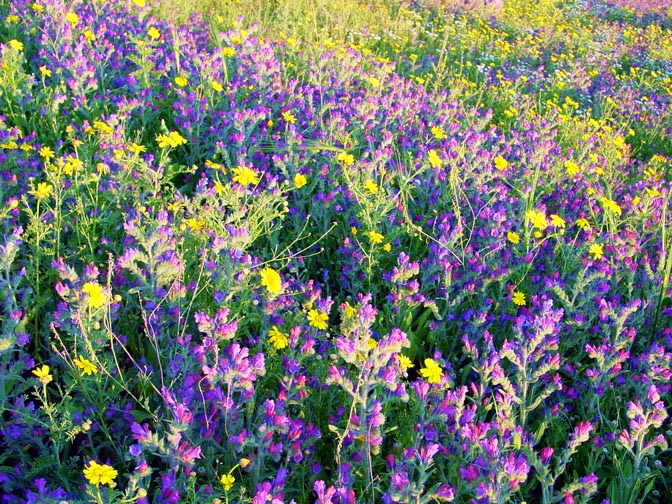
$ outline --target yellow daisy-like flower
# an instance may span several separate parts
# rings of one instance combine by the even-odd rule
[[[53,376],[50,373],[50,369],[48,365],[43,365],[43,366],[35,368],[32,372],[39,380],[43,385],[46,385],[53,380]]]
[[[188,81],[185,77],[181,76],[177,76],[174,80],[176,84],[180,87],[184,87],[188,85]]]
[[[379,189],[377,184],[376,184],[373,180],[369,179],[365,182],[365,187],[370,193],[374,195],[378,193]]]
[[[283,333],[282,333],[274,324],[269,332],[269,340],[275,349],[280,350],[286,348],[288,345],[288,337]]]
[[[568,175],[572,177],[576,175],[580,172],[580,168],[578,164],[573,161],[569,160],[568,160],[564,162],[564,166]]]
[[[96,309],[101,307],[105,305],[106,301],[106,297],[102,287],[98,283],[94,282],[86,282],[82,287],[82,292],[87,294],[87,304],[92,308]]]
[[[282,116],[285,122],[289,124],[295,124],[297,119],[296,118],[291,112],[287,111],[283,112],[282,111]]]
[[[262,286],[266,287],[269,293],[276,295],[282,292],[282,281],[280,276],[278,272],[270,268],[264,268],[260,273]]]
[[[38,3],[33,3],[31,6],[32,10],[39,13],[44,11],[44,6]]]
[[[345,302],[342,306],[341,304],[341,309],[346,319],[352,319],[357,313],[357,312],[356,308],[351,305],[347,302]]]
[[[20,19],[19,16],[15,15],[8,15],[6,18],[6,23],[9,24],[14,24],[18,23]]]
[[[420,375],[426,379],[428,383],[433,384],[440,384],[443,376],[443,371],[441,367],[437,362],[430,358],[426,358],[424,361],[425,367],[420,369]]]
[[[46,198],[50,196],[51,192],[52,192],[53,186],[49,184],[44,182],[40,182],[34,190],[28,191],[28,194],[34,195],[37,200],[41,200]]]
[[[45,66],[40,66],[39,69],[42,76],[47,77],[51,77],[52,73],[52,71]]]
[[[72,12],[68,12],[65,16],[65,20],[68,22],[73,26],[79,23],[80,19],[78,15],[76,13]]]
[[[430,130],[432,134],[437,140],[441,140],[446,138],[445,132],[442,127],[438,126],[434,126]]]
[[[603,207],[607,210],[619,216],[622,214],[622,210],[620,206],[614,201],[606,197],[603,197],[599,200]]]
[[[221,476],[220,481],[221,482],[223,486],[225,491],[228,492],[232,487],[235,482],[235,478],[233,475],[229,474],[225,474]]]
[[[398,354],[396,357],[397,361],[398,362],[401,369],[404,370],[414,367],[414,365],[410,358],[402,354]]]
[[[209,82],[211,86],[214,91],[219,93],[223,91],[223,87],[221,83],[219,81],[213,80]]]
[[[336,159],[340,162],[347,166],[352,166],[354,163],[354,155],[343,152],[341,152],[337,154]]]
[[[513,292],[512,297],[512,302],[516,305],[521,306],[525,306],[526,304],[526,297],[524,293],[517,290]]]
[[[590,245],[589,249],[589,253],[593,255],[593,258],[597,260],[601,259],[604,255],[604,250],[603,245],[596,243],[594,243]]]
[[[505,158],[500,155],[499,155],[494,158],[494,164],[495,168],[499,171],[504,171],[509,167],[509,163]]]
[[[319,311],[315,309],[311,309],[307,315],[307,319],[311,327],[314,327],[320,330],[325,330],[328,326],[328,314]]]
[[[187,143],[187,140],[183,137],[176,131],[172,131],[166,135],[162,134],[158,135],[156,138],[159,148],[163,149],[166,148],[174,148]]]
[[[519,244],[520,242],[520,237],[517,232],[510,231],[508,232],[507,233],[507,239],[510,243],[515,244]]]
[[[146,4],[146,0],[133,0],[133,2],[136,6],[140,8],[144,8]]]
[[[255,185],[259,183],[259,176],[256,171],[248,167],[240,166],[232,169],[233,175],[233,181],[239,184],[244,187],[246,187],[249,185]]]
[[[85,467],[83,472],[86,479],[93,485],[108,485],[111,487],[115,486],[114,479],[118,476],[118,471],[111,466],[106,464],[99,464],[91,459],[88,466]]]
[[[584,218],[580,218],[576,220],[575,224],[581,229],[585,231],[589,230],[591,228],[590,224],[588,220]]]
[[[303,174],[297,173],[296,175],[295,173],[293,180],[295,188],[299,189],[307,184],[307,179]]]
[[[431,149],[428,153],[428,161],[430,165],[434,168],[437,168],[441,166],[441,159],[435,150]]]
[[[7,45],[13,49],[17,51],[22,51],[24,46],[23,43],[15,39],[14,39],[7,41]]]
[[[563,218],[556,214],[551,214],[550,217],[551,221],[551,225],[557,229],[564,228],[566,227],[566,222]]]
[[[533,227],[543,231],[548,227],[548,224],[546,216],[544,212],[540,210],[536,209],[531,209],[526,212],[525,216],[532,225]]]
[[[156,40],[160,38],[161,34],[159,30],[155,27],[154,28],[153,26],[148,29],[147,33],[149,37],[153,40]]]
[[[370,241],[375,244],[379,244],[382,243],[384,239],[384,235],[381,234],[375,231],[369,231],[368,234]]]
[[[81,370],[83,374],[89,375],[96,374],[98,371],[97,367],[90,361],[81,355],[79,355],[74,361],[75,366]]]
[[[225,57],[230,58],[234,56],[235,54],[235,50],[231,47],[226,47],[224,48],[223,48],[222,52]]]
[[[49,147],[45,146],[40,148],[39,153],[40,157],[41,157],[47,162],[55,158],[55,154],[53,150]]]
[[[205,226],[206,222],[204,220],[195,218],[189,218],[185,220],[186,225],[188,226],[191,231],[196,232],[202,230]]]

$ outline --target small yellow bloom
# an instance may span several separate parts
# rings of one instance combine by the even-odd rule
[[[205,221],[201,219],[193,218],[189,218],[185,220],[186,224],[192,232],[196,232],[202,230],[205,226]]]
[[[440,384],[443,376],[443,371],[441,367],[437,362],[430,358],[426,358],[424,361],[425,367],[420,369],[420,373],[422,377],[426,378],[427,382],[431,384]]]
[[[140,8],[144,8],[146,4],[146,0],[133,0],[133,2],[136,6]]]
[[[414,365],[410,358],[402,354],[398,354],[396,357],[397,361],[398,362],[401,369],[404,370],[414,367]]]
[[[20,18],[16,15],[8,15],[6,18],[6,23],[9,24],[15,24],[19,22]]]
[[[526,298],[524,293],[517,290],[513,292],[512,297],[512,302],[517,305],[520,306],[525,306],[526,304]]]
[[[442,140],[446,138],[445,132],[442,127],[438,126],[434,126],[430,130],[433,136],[438,140]]]
[[[494,164],[495,168],[499,171],[505,171],[509,166],[509,162],[503,157],[499,155],[494,158]]]
[[[92,308],[96,309],[101,307],[105,305],[106,301],[106,297],[102,287],[98,283],[94,282],[86,282],[82,287],[82,292],[87,294],[87,304]]]
[[[211,86],[214,91],[219,93],[223,91],[223,87],[221,83],[219,81],[213,80],[209,82]]]
[[[280,276],[278,272],[268,267],[263,269],[260,273],[262,286],[266,287],[269,293],[276,295],[282,292],[282,281]]]
[[[96,38],[95,34],[90,30],[87,30],[83,32],[84,37],[89,41],[94,41]]]
[[[434,168],[439,168],[441,165],[441,159],[435,150],[431,149],[428,153],[428,161],[430,165]]]
[[[346,319],[351,319],[355,316],[357,312],[356,308],[351,305],[347,302],[345,302],[341,307],[341,308]]]
[[[375,231],[369,231],[368,234],[370,241],[375,244],[379,244],[383,242],[384,238],[385,237],[381,234]]]
[[[307,315],[307,319],[311,327],[314,327],[320,330],[325,330],[328,326],[328,314],[319,311],[315,309],[311,309]]]
[[[378,193],[379,189],[377,184],[376,184],[373,180],[369,179],[365,182],[365,187],[370,193],[374,195]]]
[[[137,156],[138,155],[144,152],[146,152],[146,148],[144,145],[140,145],[135,143],[132,143],[128,148],[130,152]]]
[[[531,209],[526,212],[525,216],[528,221],[532,224],[533,228],[536,228],[542,231],[548,227],[548,224],[546,216],[544,212],[540,210],[536,209]]]
[[[297,119],[296,118],[291,112],[287,111],[283,112],[282,111],[282,116],[285,122],[289,124],[295,124]]]
[[[93,485],[108,485],[111,487],[115,486],[114,479],[118,476],[118,471],[111,466],[104,464],[99,464],[91,459],[88,466],[84,468],[83,472],[86,479]]]
[[[508,232],[507,233],[507,239],[510,243],[515,244],[519,244],[520,242],[520,237],[517,232],[510,231]]]
[[[293,180],[295,188],[299,189],[307,184],[307,179],[303,174],[297,173],[296,175],[295,173]]]
[[[65,20],[71,24],[74,27],[80,20],[79,16],[75,13],[71,11],[72,12],[68,12],[65,16]]]
[[[7,45],[13,49],[17,51],[22,51],[24,46],[23,43],[15,39],[14,39],[7,41]]]
[[[603,245],[602,245],[598,243],[594,243],[590,245],[589,249],[589,253],[593,255],[594,259],[598,260],[602,258],[604,254],[604,250]]]
[[[50,196],[51,192],[52,192],[53,186],[49,184],[44,182],[40,182],[34,190],[28,191],[28,193],[36,197],[37,200],[41,200],[46,198]]]
[[[184,87],[188,85],[188,81],[185,77],[181,76],[177,76],[174,80],[176,84],[180,87]]]
[[[581,229],[585,231],[589,230],[591,228],[590,224],[588,220],[584,218],[580,218],[576,220],[575,224]]]
[[[235,50],[231,47],[225,47],[222,52],[225,57],[230,58],[234,56],[235,54]]]
[[[81,369],[83,374],[89,375],[96,374],[98,371],[96,366],[92,362],[85,358],[81,355],[74,359],[74,363],[77,368]]]
[[[576,175],[580,172],[580,168],[578,164],[570,160],[568,160],[564,162],[564,166],[568,175],[572,177]]]
[[[599,201],[603,206],[607,210],[619,216],[622,214],[622,210],[620,206],[614,201],[606,197],[601,197]]]
[[[39,13],[44,11],[44,6],[38,3],[33,3],[31,6],[32,10]]]
[[[43,385],[46,385],[53,380],[53,376],[50,373],[50,369],[48,365],[42,365],[44,366],[35,368],[32,372],[39,380]]]
[[[249,185],[255,185],[259,183],[259,176],[256,171],[248,167],[240,166],[232,169],[233,175],[233,181],[239,184],[244,187],[246,187]]]
[[[352,166],[354,163],[354,155],[343,152],[341,152],[337,154],[336,159],[340,162],[347,166]]]
[[[551,221],[551,225],[557,229],[564,228],[566,227],[566,223],[564,219],[558,215],[556,214],[551,214],[550,217]]]
[[[235,482],[235,478],[233,475],[229,474],[225,474],[221,476],[220,481],[224,487],[224,491],[228,492],[232,487]]]
[[[275,349],[280,350],[286,348],[288,345],[288,337],[283,333],[282,333],[274,324],[269,332],[269,340]]]
[[[40,66],[39,69],[42,76],[47,77],[51,77],[52,73],[52,71],[45,66]]]
[[[160,38],[161,34],[159,30],[155,27],[151,26],[148,30],[148,35],[152,40],[156,40]]]
[[[392,249],[392,244],[388,242],[383,246],[383,250],[386,252],[390,252]]]

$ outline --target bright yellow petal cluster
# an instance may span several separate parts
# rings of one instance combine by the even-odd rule
[[[327,329],[328,325],[328,315],[319,311],[315,309],[311,309],[307,314],[307,318],[310,326],[318,329],[323,330]]]
[[[87,359],[80,355],[74,359],[75,366],[81,370],[83,374],[89,375],[96,374],[98,371],[97,367],[93,363]]]
[[[88,295],[87,302],[89,307],[96,309],[101,307],[105,305],[106,301],[106,297],[104,292],[102,288],[98,283],[92,282],[86,282],[82,287],[82,292]]]
[[[187,143],[187,140],[183,137],[177,132],[173,131],[166,135],[162,134],[158,135],[156,138],[159,148],[163,149],[168,148],[174,148]]]
[[[233,475],[229,474],[225,474],[221,476],[220,481],[222,484],[224,488],[224,490],[228,492],[232,487],[235,482],[235,478]]]
[[[421,368],[420,371],[421,376],[425,378],[429,384],[440,384],[443,376],[443,371],[441,367],[437,362],[430,358],[426,358],[424,361],[425,367]]]
[[[500,155],[499,155],[494,158],[494,164],[495,168],[499,171],[504,171],[509,167],[509,163],[505,158]]]
[[[84,468],[83,472],[86,479],[93,485],[108,485],[111,487],[115,485],[114,479],[118,476],[118,471],[111,466],[106,464],[99,464],[91,459],[88,466]]]
[[[546,229],[548,225],[547,219],[545,213],[541,210],[535,209],[531,209],[526,212],[525,216],[528,221],[532,224],[533,228],[536,228],[542,231]]]
[[[435,150],[431,149],[428,153],[428,161],[430,165],[434,168],[439,168],[441,165],[441,159]]]
[[[48,365],[42,365],[44,366],[35,368],[32,372],[39,380],[43,385],[46,385],[53,380],[53,376],[50,373],[50,369]]]
[[[286,348],[288,345],[288,337],[283,333],[282,333],[274,324],[269,332],[269,340],[275,349],[280,350]]]
[[[260,273],[262,286],[266,287],[269,293],[276,295],[282,292],[282,281],[280,276],[278,272],[270,268],[264,268]]]
[[[28,194],[34,195],[36,199],[41,200],[49,197],[52,191],[53,187],[49,184],[44,182],[40,182],[34,190],[28,191]]]
[[[232,169],[233,175],[233,181],[239,184],[244,187],[246,187],[249,185],[255,185],[259,183],[259,176],[256,171],[248,167],[240,166]]]
[[[520,306],[525,306],[526,304],[526,298],[524,293],[519,291],[514,291],[512,295],[512,302],[517,305]]]

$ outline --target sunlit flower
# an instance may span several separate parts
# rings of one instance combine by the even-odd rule
[[[87,294],[87,304],[92,308],[96,309],[101,307],[105,305],[106,301],[106,297],[102,287],[98,283],[94,282],[86,282],[82,287],[82,292]]]
[[[430,165],[434,168],[437,168],[441,166],[441,159],[435,150],[431,149],[428,153],[428,161]]]
[[[446,138],[445,132],[444,131],[442,127],[438,126],[434,126],[430,130],[433,136],[438,140],[442,140]]]
[[[315,309],[311,309],[307,315],[307,319],[311,327],[314,327],[320,330],[325,330],[328,326],[328,314],[319,311]]]
[[[590,224],[588,220],[584,218],[578,218],[575,223],[581,229],[585,231],[589,230],[591,228]]]
[[[568,175],[572,177],[576,175],[580,172],[580,168],[578,164],[573,161],[569,160],[568,160],[564,162],[564,166]]]
[[[428,383],[433,384],[440,384],[443,376],[443,371],[441,367],[437,362],[430,358],[426,358],[424,361],[425,367],[420,369],[420,375],[426,379]]]
[[[160,38],[161,34],[159,30],[155,27],[154,28],[153,26],[148,29],[147,33],[150,38],[154,40],[156,40]]]
[[[95,34],[90,30],[85,30],[83,33],[84,37],[89,41],[94,41],[96,38]]]
[[[24,46],[23,43],[15,39],[14,39],[7,41],[7,45],[13,49],[17,51],[22,51]]]
[[[239,184],[244,187],[246,187],[249,185],[255,185],[259,183],[259,176],[256,171],[248,167],[240,166],[232,169],[233,175],[233,181]]]
[[[166,135],[164,134],[157,135],[156,140],[160,149],[170,148],[168,147],[174,148],[187,143],[187,140],[183,137],[176,131],[172,131]]]
[[[289,124],[295,124],[297,119],[296,118],[292,113],[288,111],[285,111],[281,113],[284,121]]]
[[[336,157],[337,160],[347,166],[352,166],[354,163],[354,155],[343,152],[339,152]]]
[[[225,474],[221,476],[220,481],[222,484],[224,488],[224,490],[228,492],[232,487],[235,482],[235,478],[233,475],[229,474]]]
[[[43,385],[46,385],[53,380],[53,376],[50,373],[50,369],[48,365],[43,365],[43,366],[35,368],[32,372],[39,380]]]
[[[144,152],[146,152],[146,148],[144,145],[140,145],[135,143],[133,143],[128,146],[129,151],[133,153],[134,155],[138,155]]]
[[[80,20],[79,16],[75,13],[71,11],[72,12],[68,12],[65,16],[65,20],[71,24],[73,26],[75,26]]]
[[[269,340],[275,349],[280,350],[286,348],[288,345],[288,337],[283,333],[282,333],[274,324],[269,332]]]
[[[32,10],[39,13],[44,11],[44,6],[38,3],[33,3],[31,6]]]
[[[181,76],[177,76],[174,80],[176,84],[180,87],[184,87],[188,85],[188,81],[185,77]]]
[[[6,18],[6,23],[9,24],[14,24],[18,23],[20,19],[19,16],[15,15],[8,15]]]
[[[85,467],[83,472],[86,479],[93,485],[108,485],[112,487],[116,486],[114,480],[118,475],[118,471],[111,466],[106,464],[99,464],[91,459],[88,466]]]
[[[51,77],[52,73],[52,71],[45,66],[44,65],[39,67],[40,72],[43,77]]]
[[[260,272],[261,280],[261,285],[265,287],[269,293],[274,294],[279,294],[282,290],[282,281],[280,276],[278,272],[270,268],[265,268]]]
[[[513,231],[509,231],[508,233],[507,231],[507,239],[510,243],[515,244],[519,244],[520,242],[520,237],[517,233]]]
[[[370,241],[375,244],[379,244],[383,242],[385,236],[375,231],[369,231],[368,234]]]
[[[89,375],[96,374],[98,371],[96,366],[92,362],[85,358],[81,355],[74,359],[74,363],[77,368],[81,369],[83,374]]]
[[[296,175],[295,173],[293,180],[295,188],[299,189],[307,184],[307,179],[303,174],[297,173]]]
[[[46,198],[50,196],[51,192],[52,192],[53,186],[45,182],[40,182],[34,190],[28,191],[28,194],[34,195],[36,199],[41,200]]]
[[[619,216],[621,215],[622,211],[621,207],[614,201],[606,197],[601,197],[599,201],[603,206],[607,210]]]
[[[378,186],[373,180],[369,179],[365,182],[365,188],[372,194],[377,194],[379,190]]]
[[[504,171],[509,167],[509,163],[505,158],[500,155],[499,155],[494,158],[494,164],[495,168],[499,171]]]
[[[524,293],[517,290],[513,292],[512,297],[512,302],[517,305],[520,306],[525,306],[526,304],[526,297]]]
[[[594,259],[598,260],[602,258],[604,254],[604,250],[603,245],[602,245],[598,243],[594,243],[590,245],[589,249],[589,253],[593,255]]]
[[[224,48],[223,48],[222,52],[224,56],[230,58],[234,56],[235,54],[235,50],[231,47],[226,47]]]
[[[564,228],[565,228],[566,224],[565,220],[563,218],[556,214],[551,214],[550,217],[551,221],[551,225],[557,229]]]
[[[39,153],[40,157],[41,157],[47,162],[55,158],[55,154],[53,150],[49,147],[48,146],[44,146],[40,148]]]
[[[414,365],[410,358],[402,354],[398,354],[396,357],[397,361],[398,362],[401,369],[404,370],[414,367]]]
[[[135,5],[140,8],[144,8],[146,4],[146,0],[132,0]]]
[[[185,220],[186,224],[192,232],[196,232],[202,230],[205,226],[206,222],[202,219],[193,218],[189,218]]]
[[[548,224],[546,216],[544,212],[540,210],[536,209],[530,209],[525,214],[526,219],[531,223],[533,227],[543,231],[548,227]]]
[[[221,83],[219,81],[215,80],[211,80],[210,83],[211,86],[214,91],[219,93],[223,91],[223,87]]]

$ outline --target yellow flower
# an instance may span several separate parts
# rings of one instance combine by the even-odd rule
[[[223,87],[221,83],[219,81],[213,80],[209,82],[213,90],[218,93],[223,91]]]
[[[112,134],[113,132],[113,128],[106,123],[102,121],[94,121],[93,125],[96,130],[101,133],[106,134]]]
[[[570,160],[568,160],[564,162],[564,166],[568,175],[572,177],[576,175],[580,172],[580,168],[578,164]]]
[[[71,24],[74,27],[80,20],[79,16],[76,13],[72,12],[68,12],[65,17],[65,20]]]
[[[260,273],[262,286],[266,287],[269,293],[274,294],[279,294],[282,290],[282,281],[280,276],[278,272],[270,268],[264,268]]]
[[[146,148],[145,146],[134,143],[133,143],[127,148],[136,156],[144,152],[146,152]]]
[[[6,23],[9,24],[15,24],[19,22],[20,18],[16,15],[8,15],[6,18]]]
[[[87,30],[83,32],[84,37],[89,41],[94,41],[96,38],[95,34],[91,31],[89,30]]]
[[[351,319],[355,316],[357,312],[356,308],[351,305],[347,302],[345,302],[341,307],[341,308],[346,319]]]
[[[551,224],[557,229],[561,228],[565,228],[566,224],[565,220],[563,218],[556,214],[550,214]]]
[[[622,211],[621,207],[614,201],[606,197],[601,197],[599,201],[600,201],[605,209],[610,211],[619,216],[621,215]]]
[[[584,218],[578,218],[575,223],[581,229],[585,231],[589,230],[591,228],[590,224],[588,220]]]
[[[285,122],[289,124],[295,124],[296,122],[296,118],[291,112],[287,111],[283,112],[282,111],[282,116]]]
[[[52,71],[45,66],[40,66],[39,69],[42,76],[47,77],[51,77],[52,73]]]
[[[233,175],[233,181],[239,184],[244,187],[246,187],[249,185],[255,185],[259,183],[259,175],[252,169],[244,166],[240,166],[232,169]]]
[[[98,371],[96,366],[92,362],[80,355],[75,359],[74,358],[74,363],[77,368],[81,369],[83,374],[89,375],[96,374]]]
[[[426,358],[424,361],[425,367],[420,369],[420,373],[422,377],[426,378],[427,382],[431,384],[440,384],[443,376],[443,371],[441,367],[437,362],[430,358]]]
[[[513,292],[512,297],[512,302],[517,305],[520,306],[525,306],[526,304],[526,298],[524,293],[517,290]]]
[[[35,196],[37,200],[41,200],[46,198],[50,196],[53,188],[50,184],[43,182],[39,182],[35,190],[28,191],[28,193]]]
[[[533,227],[543,231],[548,227],[548,224],[545,213],[543,211],[535,209],[531,209],[526,212],[525,216],[532,225]]]
[[[144,8],[146,4],[146,0],[133,0],[133,2],[136,6],[140,8]]]
[[[14,39],[7,41],[7,45],[13,49],[17,51],[22,51],[24,46],[23,47],[23,43],[15,39]]]
[[[365,182],[365,188],[372,194],[377,194],[379,190],[378,186],[373,180],[369,179]]]
[[[288,340],[287,336],[283,333],[282,333],[274,324],[269,332],[269,340],[276,350],[280,350],[288,346]]]
[[[594,243],[590,245],[589,249],[589,253],[593,255],[594,259],[598,260],[602,258],[604,254],[604,249],[602,245],[597,243]]]
[[[396,357],[397,361],[398,362],[401,369],[404,370],[414,367],[414,365],[410,358],[402,354],[398,354]]]
[[[161,34],[159,30],[155,27],[151,26],[148,30],[148,34],[151,39],[156,40],[160,38]]]
[[[87,294],[87,304],[92,308],[96,309],[101,307],[105,305],[106,299],[105,293],[102,288],[98,283],[92,282],[86,282],[82,287],[82,292]]]
[[[515,244],[519,244],[520,242],[520,237],[517,232],[510,231],[508,232],[507,233],[507,239],[510,243]]]
[[[441,140],[446,138],[445,132],[444,131],[442,127],[438,126],[433,126],[430,131],[437,140]]]
[[[88,467],[85,467],[83,472],[86,479],[93,485],[108,485],[111,487],[115,486],[114,479],[118,476],[118,471],[111,466],[106,464],[99,464],[92,460],[89,463]]]
[[[428,161],[430,165],[434,168],[437,168],[441,166],[441,159],[435,150],[431,149],[428,153]]]
[[[176,84],[180,87],[184,87],[188,85],[188,81],[185,77],[181,76],[177,76],[174,80]]]
[[[392,244],[388,242],[383,246],[383,250],[386,252],[390,252],[392,249]]]
[[[166,135],[162,134],[158,135],[156,138],[159,148],[163,149],[169,147],[174,148],[187,143],[187,140],[177,132],[173,131]]]
[[[224,56],[230,58],[234,56],[235,54],[235,50],[231,47],[225,47],[222,52]]]
[[[185,222],[188,227],[189,227],[191,231],[195,232],[199,231],[205,227],[205,221],[201,219],[192,218],[188,218]]]
[[[299,189],[307,184],[307,179],[303,174],[297,173],[296,175],[295,173],[293,180],[295,188]]]
[[[35,368],[32,372],[39,380],[43,385],[46,385],[53,380],[53,376],[50,373],[50,369],[48,365],[42,365],[44,366]]]
[[[36,12],[43,12],[44,8],[44,6],[38,3],[33,3],[31,6],[32,9]]]
[[[379,244],[383,242],[384,238],[385,237],[381,234],[375,231],[369,231],[368,234],[370,241],[375,244]]]
[[[499,171],[505,171],[509,166],[509,162],[503,157],[499,155],[494,158],[494,164],[495,168]]]
[[[354,155],[343,152],[341,152],[337,154],[336,159],[340,162],[347,166],[352,166],[354,163]]]
[[[328,315],[312,308],[307,314],[307,318],[310,326],[318,329],[323,330],[327,329],[328,325]]]
[[[221,482],[223,486],[225,491],[228,492],[232,487],[235,482],[235,477],[230,474],[225,474],[221,476],[220,481]]]

